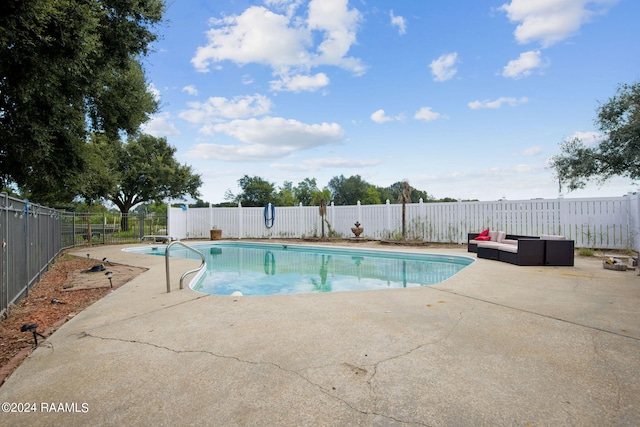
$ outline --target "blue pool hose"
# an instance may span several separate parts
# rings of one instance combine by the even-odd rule
[[[272,228],[275,222],[275,207],[273,204],[269,203],[264,209],[264,214],[265,224],[266,228]]]

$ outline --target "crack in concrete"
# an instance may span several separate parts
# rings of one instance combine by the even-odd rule
[[[461,311],[457,320],[454,325],[450,328],[444,336],[431,342],[421,344],[405,352],[379,361],[372,365],[373,372],[367,382],[373,395],[376,396],[374,403],[377,403],[378,397],[378,393],[375,385],[372,383],[378,371],[378,366],[384,363],[388,362],[408,356],[414,352],[426,347],[436,345],[447,340],[458,326],[464,317]],[[411,423],[426,426],[426,424],[418,422],[404,421],[391,418],[395,421],[402,423]]]
[[[243,363],[254,365],[266,365],[296,376],[314,387],[327,396],[340,402],[352,410],[363,415],[368,415],[378,416],[401,424],[414,425],[429,427],[429,425],[418,421],[405,421],[386,414],[358,408],[354,406],[351,402],[332,393],[320,384],[313,381],[309,378],[298,371],[291,370],[272,362],[258,362],[244,359],[234,356],[219,354],[210,351],[202,350],[180,350],[148,342],[143,341],[106,337],[102,337],[84,331],[78,334],[80,339],[86,337],[108,341],[115,341],[133,344],[145,345],[159,349],[169,351],[178,354],[206,354],[217,358],[228,359]],[[381,363],[407,355],[418,349],[427,345],[431,345],[446,339],[457,325],[461,319],[461,317],[456,324],[447,334],[444,338],[440,339],[434,343],[427,344],[423,344],[402,354],[385,359],[372,365],[374,369],[374,373],[367,381],[371,390],[373,388],[370,382],[377,370],[377,366]],[[377,393],[372,390],[376,397],[374,403],[377,401]]]
[[[558,317],[551,315],[520,308],[497,302],[456,292],[452,290],[439,288],[433,288],[428,286],[424,289],[439,291],[455,295],[477,301],[505,308],[513,310],[518,312],[525,313],[561,322],[589,329],[614,335],[625,338],[631,339],[636,341],[640,341],[640,337],[636,337],[615,331],[605,329]]]

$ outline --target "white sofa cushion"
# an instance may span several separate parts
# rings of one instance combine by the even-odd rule
[[[478,242],[478,247],[481,248],[491,248],[498,249],[498,248],[501,244],[501,243],[490,241],[482,241]]]
[[[566,237],[561,235],[544,235],[544,234],[540,236],[541,241],[542,240],[566,240]]]
[[[502,231],[498,231],[498,234],[496,240],[498,242],[503,242],[505,240],[506,236],[506,232]]]
[[[518,252],[518,245],[516,244],[511,244],[499,243],[497,249],[507,252],[516,253]]]
[[[498,231],[490,231],[489,233],[490,241],[495,242],[497,241],[498,233]]]

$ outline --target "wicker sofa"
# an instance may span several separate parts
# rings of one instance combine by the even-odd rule
[[[468,233],[468,251],[477,253],[478,258],[497,260],[521,266],[574,266],[574,241],[568,240],[563,236],[549,235],[533,236],[510,235],[500,231],[490,231],[488,240],[476,240],[481,233]]]

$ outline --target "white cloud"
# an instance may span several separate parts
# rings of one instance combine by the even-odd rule
[[[457,69],[455,67],[457,60],[457,54],[455,51],[454,53],[444,54],[430,63],[429,68],[430,66],[435,81],[445,81],[450,79],[457,73]]]
[[[323,158],[303,160],[304,161],[292,164],[277,163],[279,164],[270,164],[271,168],[288,171],[315,171],[327,168],[361,168],[377,166],[382,163],[381,161],[376,159],[370,160],[362,160],[347,158],[340,158],[334,157],[332,158]]]
[[[351,47],[356,41],[356,33],[362,16],[357,9],[349,9],[347,0],[311,0],[308,5],[308,14],[293,15],[301,2],[270,0],[265,4],[286,10],[286,14],[279,14],[261,6],[251,6],[239,15],[234,15],[209,21],[213,27],[207,33],[207,44],[198,48],[191,62],[198,71],[209,72],[211,64],[228,60],[238,64],[257,63],[266,65],[272,68],[274,75],[284,77],[297,74],[304,74],[313,67],[325,65],[336,66],[346,69],[358,75],[364,73],[365,68],[359,59],[347,56]]]
[[[362,16],[357,9],[348,9],[348,0],[311,0],[309,4],[308,19],[308,29],[323,32],[323,40],[317,49],[321,54],[314,59],[314,64],[329,65],[339,65],[356,73],[360,73],[364,71],[358,59],[345,57],[351,47],[356,41],[356,32]]]
[[[266,64],[278,69],[309,60],[305,48],[311,43],[310,34],[302,28],[289,27],[289,19],[285,16],[276,14],[263,7],[257,6],[252,6],[239,15],[230,16],[217,20],[213,18],[210,22],[214,27],[207,32],[208,44],[199,47],[191,61],[198,71],[208,72],[211,63],[229,60],[241,65],[252,62]]]
[[[509,3],[503,4],[499,9],[506,13],[510,21],[518,24],[514,34],[517,41],[522,44],[539,41],[543,47],[547,47],[574,35],[579,32],[582,25],[589,22],[594,16],[605,13],[619,0],[545,0],[541,1],[523,0],[513,0]]]
[[[272,103],[269,98],[262,95],[257,94],[255,95],[239,96],[229,99],[222,97],[211,97],[205,102],[191,102],[186,104],[191,108],[180,113],[179,117],[192,123],[199,124],[205,123],[218,122],[224,119],[235,119],[269,114]]]
[[[235,145],[207,144],[200,144],[188,152],[187,156],[193,158],[232,161],[262,161],[285,157],[297,151],[309,149],[320,146],[336,144],[342,141],[344,134],[343,130],[337,123],[306,124],[298,121],[275,117],[268,117],[261,119],[238,120],[210,126],[213,132],[226,134],[244,143]]]
[[[499,109],[505,104],[513,107],[523,103],[529,102],[527,97],[518,98],[512,97],[501,97],[495,100],[487,100],[481,101],[477,100],[468,103],[468,106],[472,109]]]
[[[240,162],[263,162],[286,156],[293,151],[288,147],[274,147],[260,144],[244,145],[199,144],[186,153],[186,157],[204,160],[210,160]]]
[[[522,153],[523,156],[530,157],[534,157],[539,155],[543,152],[542,147],[538,146],[533,146],[525,149]]]
[[[384,123],[392,121],[400,121],[404,119],[404,116],[401,114],[394,116],[387,116],[384,110],[383,109],[379,109],[370,115],[371,120],[377,123]]]
[[[150,120],[142,125],[141,128],[142,132],[157,137],[177,136],[181,134],[179,130],[171,123],[169,113],[162,113],[152,116]]]
[[[518,59],[512,60],[503,68],[502,76],[509,78],[517,79],[528,76],[536,69],[541,69],[547,67],[550,62],[541,60],[541,51],[537,50],[535,51],[529,51],[521,53]]]
[[[584,145],[592,147],[597,145],[603,140],[604,136],[597,132],[592,131],[586,132],[577,131],[568,139],[578,138]]]
[[[406,22],[403,16],[395,16],[393,10],[390,10],[390,13],[389,13],[392,25],[397,27],[398,29],[399,34],[402,35],[406,34]]]
[[[431,107],[423,107],[415,113],[414,118],[414,119],[427,121],[427,122],[436,120],[445,117],[440,113],[432,111]]]
[[[276,117],[266,117],[262,119],[234,120],[228,123],[219,124],[214,126],[214,130],[232,136],[245,143],[256,143],[274,146],[290,146],[296,149],[310,148],[317,146],[337,143],[344,137],[344,131],[337,123],[307,124],[295,120]]]
[[[161,94],[159,90],[157,89],[153,83],[150,83],[147,87],[147,89],[152,95],[154,99],[158,102],[159,102],[161,98]]]
[[[431,178],[436,179],[455,179],[463,181],[467,180],[478,181],[494,178],[502,179],[509,176],[531,173],[545,172],[546,167],[544,164],[528,165],[521,164],[517,165],[504,167],[491,167],[480,169],[472,169],[461,171],[462,172],[456,171],[444,174],[432,175]]]
[[[305,91],[312,92],[329,85],[329,79],[325,73],[318,73],[314,75],[283,76],[280,80],[275,80],[270,82],[272,91],[283,91],[300,92]]]
[[[187,93],[190,95],[197,96],[198,94],[198,92],[195,86],[193,85],[189,85],[182,88],[182,91]]]

